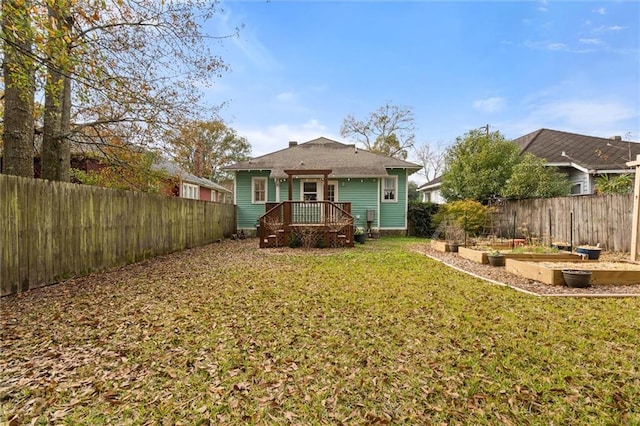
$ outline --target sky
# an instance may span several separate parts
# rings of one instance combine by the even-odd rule
[[[488,125],[510,139],[544,128],[602,137],[618,136],[640,142],[640,1],[295,1],[225,1],[215,20],[207,23],[209,33],[230,34],[240,25],[239,37],[230,38],[213,49],[231,68],[205,90],[207,101],[215,104],[226,103],[219,115],[251,143],[253,157],[288,147],[288,141],[304,142],[322,136],[348,143],[353,142],[340,136],[340,127],[347,114],[363,120],[385,103],[412,108],[415,116],[416,145],[448,146],[467,131]]]

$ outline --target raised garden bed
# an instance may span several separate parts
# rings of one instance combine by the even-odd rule
[[[444,241],[436,240],[432,240],[430,243],[431,247],[435,250],[442,252],[449,252],[453,251],[450,246],[451,243]],[[458,244],[458,248],[462,248],[462,246]]]
[[[555,253],[542,253],[526,252],[522,253],[518,252],[512,252],[504,251],[503,253],[506,259],[541,261],[547,260],[554,261],[574,261],[581,260],[581,256],[577,254],[565,253],[561,252]],[[488,251],[465,247],[459,247],[458,252],[459,256],[478,263],[485,264],[489,264],[487,256]]]
[[[505,268],[507,272],[515,274],[547,284],[552,285],[564,285],[564,280],[562,272],[563,269],[583,270],[588,270],[592,272],[591,281],[591,285],[623,285],[640,284],[640,265],[626,262],[604,262],[588,260],[570,262],[528,261],[512,259],[507,259]]]

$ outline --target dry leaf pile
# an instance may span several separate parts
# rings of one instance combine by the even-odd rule
[[[485,424],[640,424],[639,299],[577,300],[543,300],[476,280],[410,250],[411,239],[380,239],[348,250],[258,249],[256,240],[230,241],[181,252],[15,296],[1,298],[0,418],[10,425],[31,424]]]

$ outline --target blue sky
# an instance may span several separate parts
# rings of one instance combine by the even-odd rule
[[[542,127],[596,136],[631,135],[631,139],[640,141],[640,1],[529,1],[458,1],[444,2],[422,1],[225,1],[224,10],[208,28],[211,33],[230,33],[235,26],[243,25],[239,37],[214,48],[232,69],[205,91],[211,103],[228,102],[220,115],[252,144],[254,156],[284,148],[289,140],[305,141],[321,136],[340,140],[340,125],[347,114],[363,119],[386,102],[413,108],[416,120],[416,144],[449,144],[468,130],[487,125],[513,139]]]

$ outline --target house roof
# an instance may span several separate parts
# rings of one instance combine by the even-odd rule
[[[184,182],[200,186],[206,188],[228,193],[233,193],[230,190],[205,178],[199,177],[183,170],[176,164],[165,159],[162,159],[155,162],[152,166],[153,169],[164,172],[171,176],[177,177],[183,182]]]
[[[442,176],[440,175],[432,180],[423,184],[417,188],[417,191],[424,191],[430,189],[436,189],[440,187],[442,182]]]
[[[381,177],[388,176],[387,168],[398,168],[407,169],[411,173],[420,169],[421,165],[357,148],[352,144],[345,144],[323,137],[321,137],[304,143],[292,145],[284,149],[226,167],[225,170],[237,171],[242,170],[271,170],[271,178],[284,178],[288,177],[284,170],[293,169],[299,170],[332,169],[331,178],[346,177]]]
[[[513,140],[520,146],[522,153],[531,153],[546,160],[548,164],[554,166],[575,164],[591,171],[619,170],[628,168],[625,163],[634,159],[640,154],[640,143],[622,141],[616,138],[604,138],[577,134],[543,128]]]

